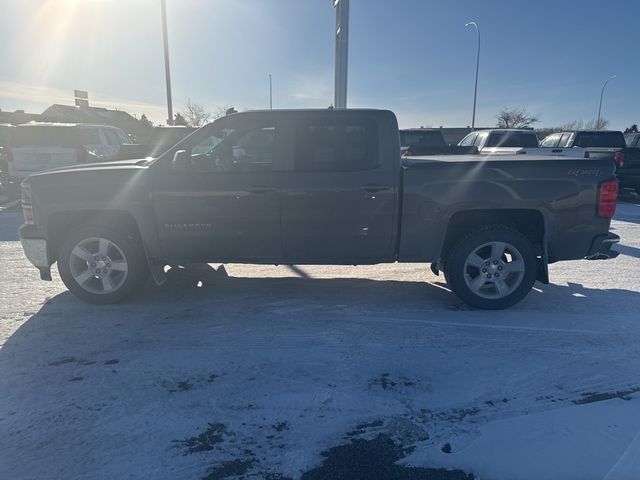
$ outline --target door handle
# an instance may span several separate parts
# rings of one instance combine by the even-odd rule
[[[258,185],[254,186],[253,186],[246,189],[247,192],[257,194],[271,193],[277,191],[277,188],[272,186]]]
[[[553,150],[552,148],[552,153],[562,153],[563,151],[563,149],[561,148],[554,148]]]
[[[361,186],[360,189],[367,193],[371,193],[372,194],[390,190],[390,187],[386,185],[372,184]]]

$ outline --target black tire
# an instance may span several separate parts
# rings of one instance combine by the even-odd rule
[[[58,252],[57,260],[59,273],[64,283],[73,295],[84,301],[96,304],[111,304],[120,302],[129,296],[148,278],[149,272],[147,260],[143,249],[137,237],[128,233],[102,226],[94,225],[86,225],[72,231],[63,241]],[[101,263],[96,264],[94,254],[86,247],[96,241],[96,249],[101,244],[99,239],[103,239],[110,243],[105,256],[99,258]],[[103,283],[102,277],[91,274],[96,266],[106,268],[103,276],[110,278],[112,290],[105,289],[102,293],[98,292]],[[83,246],[82,252],[91,252],[92,258],[86,261],[71,253],[78,244]],[[77,279],[89,273],[87,280],[81,285]],[[119,271],[116,267],[116,263],[126,266],[126,272]],[[78,269],[87,269],[78,275]],[[106,263],[101,259],[110,259]]]
[[[463,301],[472,307],[495,310],[509,307],[519,302],[529,293],[537,278],[538,262],[531,242],[519,232],[505,226],[495,225],[475,230],[455,244],[447,253],[444,264],[445,278],[452,291]],[[493,258],[493,244],[498,252],[501,244],[507,245],[497,260]],[[474,266],[480,258],[483,263],[478,267]],[[471,288],[474,284],[476,289]]]

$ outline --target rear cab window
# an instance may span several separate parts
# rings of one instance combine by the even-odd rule
[[[440,131],[428,130],[423,131],[415,130],[407,130],[400,133],[402,146],[437,147],[446,146],[444,139]]]
[[[538,142],[537,135],[533,132],[493,132],[489,137],[484,147],[506,147],[513,148],[517,147],[528,148],[538,148]]]
[[[74,127],[69,126],[47,125],[26,125],[22,126],[17,126],[11,140],[11,147],[53,146],[66,147],[75,147],[82,144],[82,137]]]
[[[574,142],[574,146],[586,148],[590,147],[601,148],[625,148],[626,144],[624,136],[621,131],[601,131],[595,132],[581,132],[577,134]]]

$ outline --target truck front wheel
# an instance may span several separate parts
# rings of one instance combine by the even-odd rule
[[[143,249],[137,239],[126,233],[100,226],[87,225],[74,231],[66,237],[61,246],[57,260],[60,275],[67,288],[77,297],[90,303],[101,304],[117,303],[131,294],[143,281],[148,275],[148,267]]]
[[[466,303],[474,307],[484,309],[502,309],[513,305],[522,300],[532,288],[537,276],[537,261],[533,247],[528,239],[519,232],[504,226],[489,226],[473,232],[454,245],[449,251],[444,264],[444,273],[448,284],[456,295]]]

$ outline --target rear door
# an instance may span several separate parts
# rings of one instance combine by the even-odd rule
[[[284,172],[282,206],[282,235],[285,258],[292,263],[371,263],[392,259],[394,207],[397,186],[394,167],[400,158],[381,159],[383,129],[376,119],[362,114],[339,114],[319,114],[297,117],[294,122],[293,155],[293,171]]]

